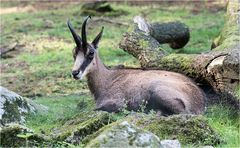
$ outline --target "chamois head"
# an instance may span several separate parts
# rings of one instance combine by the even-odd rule
[[[76,44],[76,46],[73,50],[73,57],[75,62],[73,67],[72,70],[72,75],[74,79],[81,79],[93,69],[96,65],[97,48],[103,32],[104,27],[103,26],[100,32],[91,43],[88,43],[87,41],[86,30],[86,25],[89,18],[91,18],[89,15],[84,21],[82,25],[82,30],[81,34],[82,38],[75,32],[69,20],[68,20],[67,24],[70,30],[74,40]]]

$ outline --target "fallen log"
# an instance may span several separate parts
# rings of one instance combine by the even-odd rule
[[[155,38],[158,42],[162,44],[165,43],[169,43],[170,47],[174,49],[176,49],[183,48],[188,42],[190,38],[189,28],[184,24],[180,22],[171,22],[167,23],[155,23],[151,24],[150,35]]]
[[[138,33],[142,32],[146,35],[149,35],[159,42],[161,44],[163,44],[168,43],[172,49],[176,49],[183,48],[188,42],[190,38],[190,35],[188,26],[180,22],[176,21],[177,22],[160,23],[156,22],[157,23],[149,23],[139,16],[135,16],[137,17],[134,17],[134,23],[138,24],[136,25],[138,26],[134,27],[134,32]]]
[[[240,5],[237,0],[233,0],[228,2],[225,24],[217,41],[212,47],[214,48],[211,51],[199,54],[179,54],[169,53],[160,47],[160,43],[156,39],[150,35],[139,31],[133,30],[124,34],[119,44],[120,48],[127,52],[131,54],[139,60],[142,67],[146,69],[155,69],[168,70],[178,72],[186,75],[194,79],[195,81],[210,85],[217,93],[221,93],[228,94],[233,96],[237,96],[236,93],[240,89],[239,84],[239,69],[240,44],[239,46],[240,38],[240,26],[239,28],[240,20],[240,15],[239,10]],[[238,104],[239,100],[240,99],[236,99],[234,104]]]

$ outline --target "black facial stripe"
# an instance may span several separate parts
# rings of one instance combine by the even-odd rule
[[[92,62],[93,58],[88,58],[88,57],[84,59],[83,63],[80,67],[80,71],[84,72],[87,66]]]

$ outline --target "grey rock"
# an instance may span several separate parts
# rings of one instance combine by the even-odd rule
[[[177,140],[162,140],[161,143],[163,147],[164,148],[181,148],[181,145],[179,141]]]
[[[173,140],[177,139],[182,143],[180,144],[189,145],[187,144],[194,145],[212,145],[214,146],[224,142],[224,141],[220,135],[220,134],[215,131],[208,122],[206,118],[204,116],[200,115],[192,115],[186,114],[178,115],[174,115],[166,117],[162,116],[158,116],[142,114],[139,113],[134,115],[129,116],[127,120],[131,123],[141,128],[149,131],[161,138],[164,139]]]
[[[212,146],[204,146],[201,148],[215,148]]]
[[[131,124],[127,121],[125,121],[118,123],[114,123],[107,128],[94,139],[86,146],[89,147],[150,147],[162,147],[160,140],[157,136],[150,132],[141,129]]]
[[[0,87],[0,126],[2,126],[8,123],[15,123],[24,124],[25,120],[25,115],[29,113],[34,113],[41,110],[46,112],[47,108],[41,105],[39,105],[26,98],[23,97],[1,86]]]

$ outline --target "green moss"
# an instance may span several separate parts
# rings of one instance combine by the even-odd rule
[[[25,144],[25,140],[21,138],[17,137],[17,134],[19,134],[23,132],[24,130],[25,129],[18,125],[14,125],[10,127],[2,128],[0,131],[0,136],[1,134],[0,138],[1,138],[0,142],[1,142],[0,146],[6,147],[6,146],[10,147],[9,146],[17,147],[21,146]]]
[[[150,131],[160,137],[160,139],[177,139],[183,144],[204,145],[216,145],[222,142],[222,141],[218,134],[216,134],[214,130],[209,126],[207,120],[203,116],[181,115],[176,115],[174,116],[157,118],[148,116],[146,119],[146,117],[142,117],[134,121],[136,125]]]
[[[142,63],[140,63],[142,67],[146,67],[148,64],[153,63],[158,60],[163,56],[167,54],[168,52],[161,48],[159,42],[150,36],[148,35],[146,35],[141,31],[135,28],[134,27],[134,31],[129,33],[124,34],[124,36],[122,40],[119,45],[120,45],[120,48],[125,49],[126,49],[128,53],[132,54],[134,57],[142,59],[139,61]],[[138,56],[140,52],[142,53],[141,56]],[[134,26],[136,27],[135,24]],[[133,43],[128,43],[131,42]],[[124,41],[125,40],[127,41]]]
[[[240,85],[238,85],[235,90],[235,95],[239,101],[240,99]]]
[[[145,47],[145,49],[150,47],[148,42],[146,40],[140,39],[139,41],[139,45],[144,49]]]
[[[233,35],[223,41],[221,44],[222,45],[220,45],[213,50],[217,50],[215,51],[219,50],[217,51],[229,50],[235,46],[237,46],[239,44],[240,40],[240,36],[238,35]]]
[[[4,114],[2,116],[2,122],[3,124],[7,123],[16,122],[20,122],[20,123],[24,122],[24,119],[23,119],[27,112],[30,111],[29,105],[27,101],[25,99],[21,97],[17,98],[13,98],[16,100],[13,100],[9,101],[7,96],[6,98],[3,93],[2,97],[6,99],[5,103],[3,105]]]
[[[137,25],[135,24],[131,25],[130,25],[127,30],[126,32],[134,32],[134,31],[137,27]]]
[[[96,132],[102,127],[114,121],[114,120],[109,113],[105,112],[97,112],[91,111],[89,112],[84,112],[78,115],[72,119],[67,121],[67,122],[58,129],[55,129],[59,132],[55,135],[54,134],[55,138],[54,139],[58,141],[63,141],[67,139],[68,142],[76,144],[82,143],[82,140],[89,135],[90,135]],[[84,140],[84,143],[91,139],[89,139],[89,137]],[[74,139],[78,139],[77,141]]]
[[[52,143],[42,135],[38,135],[36,134],[30,129],[24,126],[16,124],[10,124],[8,125],[7,125],[1,129],[0,130],[0,146],[7,147],[19,147],[34,146],[38,146],[43,144],[44,142],[46,146]],[[24,135],[30,135],[25,137],[24,136]],[[23,136],[20,136],[21,135]]]
[[[162,68],[168,70],[174,71],[178,73],[180,68],[182,73],[183,70],[188,76],[193,77],[195,76],[194,70],[192,68],[192,64],[191,57],[187,57],[189,56],[185,54],[177,54],[173,53],[167,56],[162,57],[162,59],[160,61],[158,60],[152,63],[149,63],[148,67],[157,67],[161,69]],[[193,55],[188,55],[191,56]]]
[[[219,43],[221,36],[220,35],[214,39],[212,43],[211,48],[215,48],[220,45],[220,41]]]
[[[98,136],[104,131],[110,127],[116,125],[117,123],[118,122],[114,122],[112,123],[109,125],[107,125],[102,127],[97,131],[92,134],[86,136],[82,141],[83,144],[87,144],[88,143],[92,140],[96,138]],[[111,114],[111,117],[112,121],[118,121],[124,118],[125,116],[126,118],[126,114],[122,113],[124,112],[121,112],[117,113]]]
[[[21,121],[21,115],[18,109],[17,103],[15,102],[9,102],[7,99],[6,101],[3,108],[5,111],[2,117],[3,120],[1,121],[4,123],[8,123],[12,122]]]
[[[113,147],[111,146],[118,147],[158,147],[160,146],[160,142],[158,137],[148,131],[145,130],[137,127],[130,123],[124,119],[119,121],[118,121],[107,126],[102,129],[100,134],[86,145],[86,147]]]
[[[226,10],[228,10],[225,17],[225,23],[218,40],[218,47],[214,49],[219,51],[229,49],[233,47],[234,46],[239,45],[240,39],[240,31],[239,24],[235,23],[237,22],[239,18],[237,17],[240,16],[234,13],[237,13],[239,8],[239,3],[229,2],[228,7],[231,7]]]

